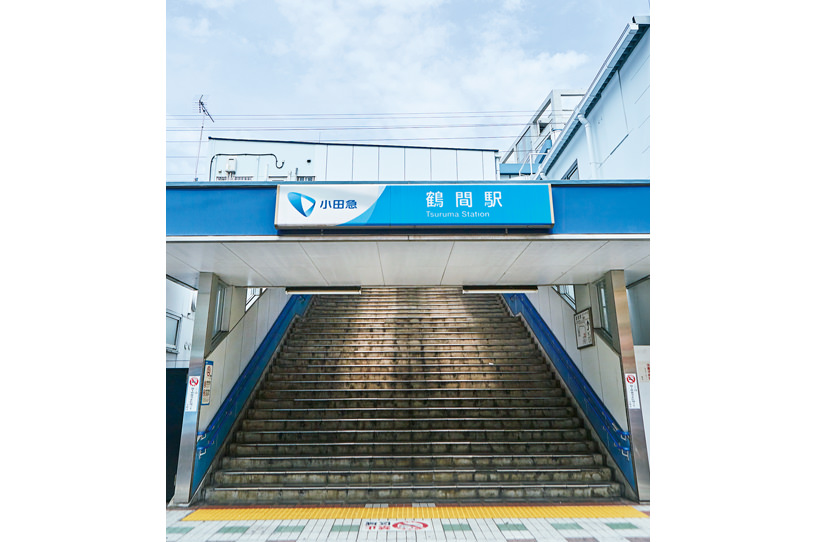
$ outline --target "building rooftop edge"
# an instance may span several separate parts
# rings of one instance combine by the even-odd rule
[[[455,150],[499,153],[498,149],[473,148],[451,147],[438,147],[424,146],[402,145],[363,143],[345,143],[310,141],[276,140],[251,139],[231,138],[225,138],[208,136],[208,140],[219,141],[226,141],[247,142],[270,143],[302,144],[315,145],[346,146],[371,147],[405,148],[439,150]]]

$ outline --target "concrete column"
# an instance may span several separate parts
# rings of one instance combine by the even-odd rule
[[[620,270],[613,270],[608,273],[612,289],[612,305],[610,309],[614,310],[616,342],[620,345],[621,367],[624,390],[624,397],[627,407],[627,415],[629,427],[631,451],[638,498],[641,502],[650,501],[650,470],[647,452],[645,431],[639,393],[633,340],[624,272]],[[627,383],[628,376],[634,383]]]
[[[173,505],[188,505],[192,497],[192,484],[200,408],[200,394],[205,354],[211,350],[211,333],[215,308],[215,296],[218,278],[212,273],[199,273],[199,286],[190,360],[187,378],[187,392],[185,396],[185,408],[182,425],[176,481],[176,490],[172,501]],[[191,379],[197,382],[197,386],[191,386]]]

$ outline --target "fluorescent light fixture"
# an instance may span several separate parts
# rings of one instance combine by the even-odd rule
[[[501,294],[514,293],[534,293],[538,291],[538,287],[534,285],[512,286],[463,286],[462,289],[463,294],[474,293],[497,293]]]
[[[284,292],[288,295],[361,295],[361,287],[287,287]]]

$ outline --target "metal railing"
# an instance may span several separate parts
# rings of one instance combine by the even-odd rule
[[[631,486],[635,486],[630,444],[630,433],[622,429],[603,403],[529,300],[525,294],[503,294],[512,314],[522,316],[560,375],[613,459]]]

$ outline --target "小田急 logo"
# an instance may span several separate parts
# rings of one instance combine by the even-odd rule
[[[305,217],[309,217],[315,206],[316,200],[306,195],[294,192],[290,192],[288,195],[288,199],[292,205],[299,213]]]

